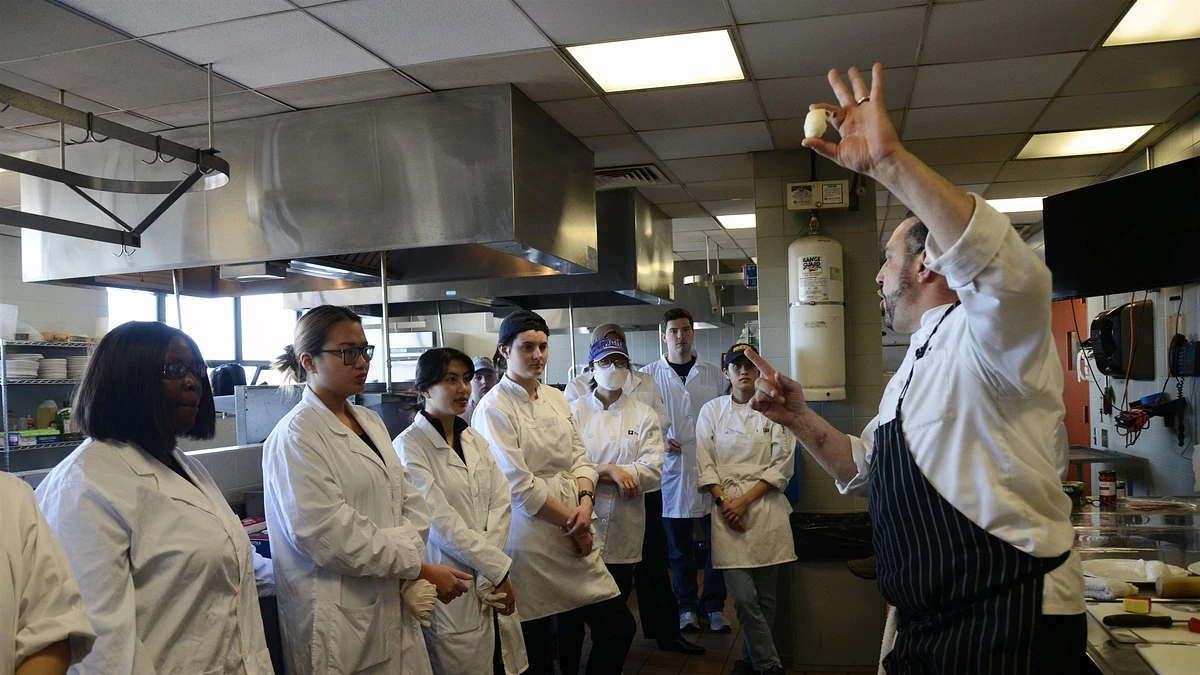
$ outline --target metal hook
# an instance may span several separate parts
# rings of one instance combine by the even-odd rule
[[[161,150],[161,136],[155,136],[156,142],[156,153],[154,158],[151,161],[139,160],[146,165],[152,165],[156,163],[170,163],[178,159],[174,157],[170,159],[164,159]]]
[[[95,136],[92,126],[94,117],[93,113],[89,112],[87,114],[87,132],[83,141],[81,142],[89,142],[102,143],[108,141],[112,137],[107,137],[100,139]]]
[[[121,252],[110,254],[116,257],[131,257],[136,251],[136,249],[131,249],[125,244],[121,244]]]

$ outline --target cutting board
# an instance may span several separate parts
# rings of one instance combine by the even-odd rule
[[[1136,647],[1141,656],[1157,675],[1196,675],[1200,661],[1200,646],[1155,644],[1141,644]]]
[[[1200,645],[1200,634],[1189,632],[1183,623],[1170,628],[1147,627],[1143,628],[1120,628],[1105,626],[1115,641],[1125,643],[1144,642],[1155,643],[1185,642]],[[1124,613],[1122,603],[1088,603],[1088,611],[1102,623],[1105,616]],[[1167,615],[1175,619],[1186,619],[1200,617],[1200,614],[1184,612],[1165,607],[1155,602],[1151,615]],[[1200,649],[1192,657],[1200,661]],[[1193,675],[1197,671],[1193,664]],[[1194,604],[1200,607],[1200,602]]]

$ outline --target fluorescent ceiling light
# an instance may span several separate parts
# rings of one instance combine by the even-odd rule
[[[1042,201],[1045,197],[1025,197],[1021,198],[993,199],[986,200],[989,204],[1002,213],[1012,213],[1023,212],[1042,211]]]
[[[1137,0],[1103,44],[1105,47],[1123,45],[1182,40],[1200,38],[1200,4],[1194,0]]]
[[[720,30],[574,46],[566,49],[605,92],[614,92],[737,80],[745,79],[728,31]]]
[[[1116,153],[1124,151],[1151,129],[1153,125],[1134,126],[1067,132],[1036,134],[1030,139],[1018,154],[1016,159],[1026,159]]]
[[[724,228],[728,230],[741,229],[751,229],[756,227],[756,217],[754,213],[748,214],[726,215],[715,216]]]

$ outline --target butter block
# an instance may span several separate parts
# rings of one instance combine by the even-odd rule
[[[1123,598],[1123,608],[1125,612],[1144,614],[1149,614],[1151,611],[1152,602],[1150,598],[1141,596],[1127,596]]]

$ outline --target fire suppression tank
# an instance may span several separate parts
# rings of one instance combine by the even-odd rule
[[[810,222],[810,234],[795,240],[788,248],[789,292],[789,343],[792,367],[790,375],[802,385],[806,399],[811,402],[844,400],[846,395],[844,271],[843,247],[836,241],[819,233],[819,224],[814,214]]]

